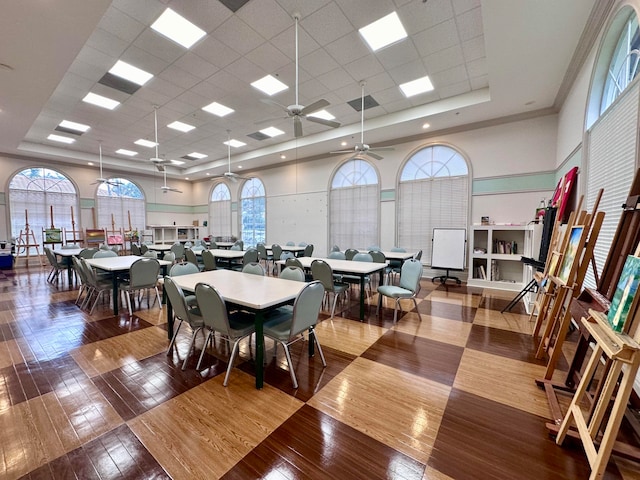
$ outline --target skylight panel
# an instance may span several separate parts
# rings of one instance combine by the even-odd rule
[[[396,12],[395,11],[390,14],[358,30],[372,50],[375,51],[401,40],[407,37],[407,33],[402,24]]]
[[[151,26],[151,28],[173,41],[188,49],[207,33],[168,7],[163,13]]]
[[[270,127],[260,130],[260,132],[272,138],[281,135],[285,133],[285,132],[275,127]]]
[[[111,110],[117,107],[121,103],[117,101],[100,95],[89,92],[83,99],[84,102],[88,103],[105,108]]]
[[[226,145],[228,145],[235,148],[238,148],[246,145],[246,143],[240,141],[235,139],[231,139],[231,140],[223,142]]]
[[[235,111],[230,108],[216,102],[214,102],[202,108],[203,110],[218,116],[223,117]]]
[[[108,72],[112,74],[141,86],[150,80],[153,76],[152,74],[120,60],[118,60],[114,66]]]
[[[186,133],[196,128],[196,127],[179,121],[175,121],[167,125],[167,127]]]
[[[47,138],[50,140],[62,143],[71,144],[75,142],[75,139],[74,139],[67,137],[54,134],[50,134]]]
[[[155,147],[158,144],[155,142],[144,139],[139,139],[134,142],[135,144],[149,148]]]
[[[406,83],[400,85],[400,89],[407,98],[426,92],[434,90],[434,87],[428,76],[425,76]]]
[[[138,154],[138,152],[128,150],[124,149],[120,149],[115,151],[115,153],[127,156],[134,156]]]
[[[90,126],[70,121],[66,120],[64,120],[58,125],[61,127],[70,130],[84,133],[88,131],[90,128]]]
[[[288,89],[289,87],[285,84],[271,75],[268,75],[260,79],[251,83],[252,86],[260,90],[266,94],[270,96],[280,92]]]

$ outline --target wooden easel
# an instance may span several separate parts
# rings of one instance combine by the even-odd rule
[[[61,229],[57,229],[55,226],[54,221],[53,204],[50,207],[50,229],[42,228],[42,234],[43,248],[47,245],[53,245],[54,247],[58,244],[63,245],[62,233]]]
[[[76,244],[82,246],[84,242],[84,237],[83,239],[82,231],[76,229],[76,224],[74,216],[74,211],[73,206],[70,206],[71,212],[71,219],[72,229],[68,230],[64,229],[64,239],[65,243],[71,243]],[[71,233],[71,238],[69,238],[69,233]]]
[[[110,247],[119,247],[118,250],[121,251],[124,249],[124,234],[122,228],[116,229],[115,224],[115,218],[113,214],[111,216],[111,224],[112,228],[111,230],[107,229],[106,232],[106,244]]]
[[[640,363],[640,345],[626,334],[614,332],[608,324],[606,316],[601,312],[590,310],[588,319],[583,318],[582,323],[596,343],[593,353],[567,412],[558,430],[556,444],[561,445],[574,424],[577,429],[577,436],[575,432],[570,436],[576,436],[582,441],[592,471],[590,479],[599,479],[603,477],[612,451],[614,447],[619,429]],[[602,381],[603,386],[594,402],[594,407],[586,419],[582,412],[581,405],[588,394],[588,389],[603,354],[611,365]],[[603,434],[598,438],[604,420],[612,401],[612,404]],[[553,431],[558,427],[554,424],[547,424],[548,428]]]
[[[25,208],[25,226],[24,230],[21,230],[17,240],[16,251],[16,265],[18,260],[20,257],[21,249],[24,249],[26,265],[28,268],[30,256],[30,249],[35,247],[37,254],[38,261],[42,267],[43,265],[41,255],[39,249],[39,243],[37,242],[34,234],[30,227],[28,220],[28,212]]]

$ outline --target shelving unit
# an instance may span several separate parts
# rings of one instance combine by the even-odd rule
[[[155,244],[171,244],[176,241],[185,242],[189,241],[193,242],[195,240],[200,238],[200,227],[191,225],[148,225],[146,230],[151,230],[153,233],[153,239]]]
[[[475,225],[471,227],[471,236],[469,247],[470,268],[468,281],[468,285],[473,286],[516,291],[520,290],[529,282],[533,273],[530,267],[521,262],[521,257],[536,257],[539,251],[542,231],[542,225],[533,224],[524,226],[500,225]],[[481,248],[486,253],[480,253]],[[484,279],[481,275],[484,270]]]

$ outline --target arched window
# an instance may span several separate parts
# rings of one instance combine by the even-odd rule
[[[209,209],[209,231],[212,236],[231,236],[231,196],[229,188],[225,183],[218,183],[213,189],[210,200]]]
[[[254,246],[259,242],[264,242],[266,233],[266,199],[264,185],[258,178],[250,178],[244,184],[242,188],[240,200],[240,214],[241,236],[246,248],[248,246]]]
[[[370,245],[379,244],[379,217],[380,207],[378,174],[369,162],[356,158],[346,162],[336,171],[332,180],[330,194],[330,214],[329,223],[330,245],[338,245],[343,248],[366,248]]]
[[[430,263],[431,259],[431,245],[434,228],[467,228],[468,223],[470,190],[469,169],[466,161],[462,155],[451,147],[442,145],[434,145],[420,149],[408,158],[401,171],[399,180],[397,206],[398,236],[398,245],[409,250],[422,250],[424,259]]]
[[[102,183],[98,188],[96,194],[97,217],[98,225],[95,227],[111,229],[112,221],[116,228],[122,228],[126,231],[129,227],[129,217],[131,220],[131,228],[140,231],[146,228],[146,204],[144,195],[142,191],[137,185],[126,179],[122,178],[111,178],[108,183]]]
[[[11,217],[11,235],[17,238],[25,228],[27,213],[30,230],[38,243],[42,243],[42,230],[51,227],[52,222],[56,228],[72,230],[72,220],[71,207],[73,207],[77,230],[79,227],[78,220],[80,216],[78,208],[78,197],[76,189],[72,182],[62,173],[46,168],[35,167],[19,171],[11,180],[9,186],[9,202]],[[53,222],[51,218],[51,209],[53,205]],[[33,243],[33,237],[29,243]]]

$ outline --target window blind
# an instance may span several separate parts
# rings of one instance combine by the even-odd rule
[[[212,236],[231,236],[231,200],[222,200],[220,201],[214,201],[210,202],[210,215],[209,230]]]
[[[140,231],[146,228],[145,200],[126,197],[110,197],[98,195],[96,203],[98,228],[112,229],[112,219],[116,229],[121,228],[128,230],[130,214],[132,228]]]
[[[330,195],[330,238],[331,245],[339,245],[342,249],[353,248],[364,248],[379,243],[379,186],[375,184],[336,188],[332,189]]]

